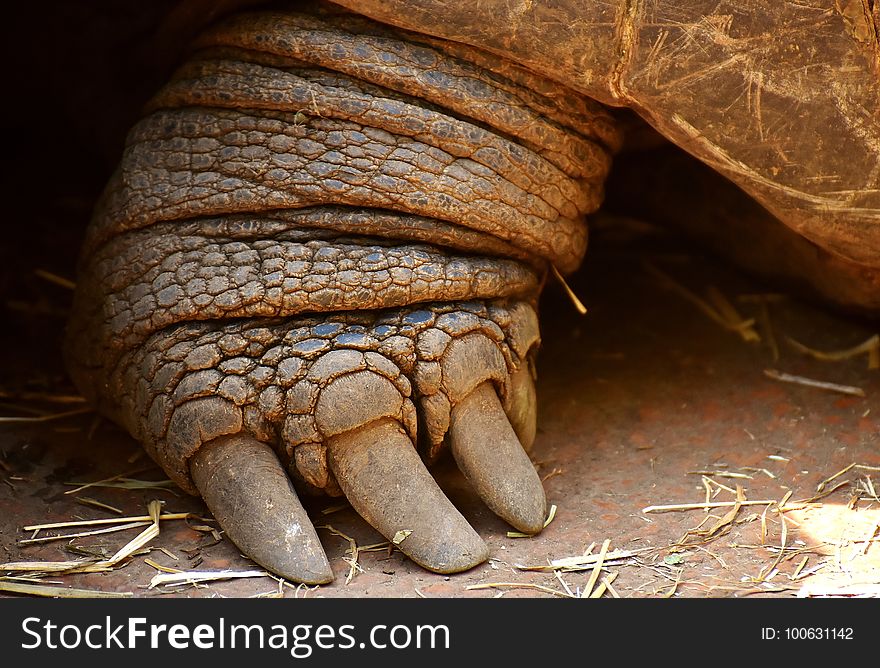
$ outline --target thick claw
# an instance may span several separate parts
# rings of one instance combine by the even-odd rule
[[[474,567],[488,558],[488,547],[443,493],[425,467],[411,441],[398,423],[392,420],[378,420],[360,428],[329,438],[327,445],[330,465],[338,482],[351,504],[365,520],[393,542],[416,563],[430,570],[441,573],[459,572]]]
[[[270,447],[246,435],[238,434],[218,438],[203,445],[193,457],[190,465],[191,475],[202,497],[231,540],[248,556],[269,570],[289,580],[311,584],[322,584],[332,581],[333,574],[315,530],[296,494],[285,471]]]
[[[491,383],[482,384],[455,406],[452,412],[449,436],[451,449],[460,469],[490,509],[520,531],[531,534],[537,533],[543,528],[546,510],[546,501],[542,483],[511,425]]]

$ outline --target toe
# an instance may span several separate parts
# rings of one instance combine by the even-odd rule
[[[546,501],[542,484],[502,407],[492,383],[485,382],[460,401],[452,410],[449,437],[450,447],[460,469],[482,499],[495,513],[520,531],[532,534],[541,531],[545,519]]]
[[[296,494],[285,471],[270,446],[242,434],[217,438],[203,445],[193,457],[190,464],[192,479],[206,503],[229,537],[245,554],[269,570],[289,580],[311,584],[322,584],[332,581],[333,574],[315,530]]]
[[[409,437],[399,424],[391,420],[378,420],[368,425],[330,438],[327,445],[330,465],[341,488],[359,514],[414,561],[427,569],[441,573],[459,572],[474,567],[488,558],[487,546],[439,488],[421,460]]]

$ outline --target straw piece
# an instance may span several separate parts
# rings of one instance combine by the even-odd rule
[[[149,558],[145,558],[144,561],[146,564],[152,567],[161,572],[168,573],[182,573],[182,570],[162,565]]]
[[[706,537],[710,537],[714,535],[723,528],[732,523],[738,514],[740,509],[745,501],[746,501],[742,487],[737,484],[736,491],[736,500],[732,508],[710,529],[706,535]]]
[[[759,335],[754,329],[755,319],[745,320],[739,315],[727,299],[715,288],[711,286],[708,291],[708,297],[716,304],[711,304],[694,293],[667,274],[648,262],[643,265],[647,271],[663,281],[678,294],[695,305],[703,313],[713,321],[725,329],[737,333],[747,342],[756,342],[761,340]]]
[[[562,576],[560,571],[557,570],[553,571],[554,575],[560,583],[563,588],[568,595],[574,598],[575,594],[571,590],[567,583],[564,580]]]
[[[820,507],[824,504],[815,502],[832,494],[841,488],[849,484],[849,481],[845,480],[838,483],[831,488],[816,494],[810,498],[797,501],[796,504],[801,504],[801,507],[807,507],[811,506]],[[795,509],[795,506],[789,505],[786,510]]]
[[[168,556],[172,559],[176,561],[179,561],[179,557],[174,554],[168,550],[169,549],[163,547],[159,547],[158,550],[162,552]]]
[[[412,534],[412,530],[398,530],[392,539],[392,543],[396,545],[400,545],[408,536]]]
[[[350,567],[349,572],[346,577],[345,584],[348,585],[356,574],[358,570],[362,570],[358,563],[358,557],[359,551],[357,543],[355,539],[339,531],[330,525],[319,525],[316,529],[322,528],[328,530],[333,534],[346,540],[349,544],[349,551],[351,554],[351,558],[346,560]]]
[[[603,579],[603,583],[607,588],[612,597],[618,599],[622,597],[619,594],[612,586],[611,581]]]
[[[87,488],[95,486],[101,486],[105,483],[123,479],[131,479],[126,477],[152,470],[156,467],[152,465],[151,466],[138,469],[125,473],[119,474],[97,481],[86,483],[64,483],[66,484],[81,485],[73,490],[64,491],[64,495],[68,495],[75,494]],[[141,448],[135,452],[139,458],[143,452]]]
[[[97,487],[114,488],[132,490],[165,490],[177,495],[174,491],[176,487],[176,483],[168,479],[164,480],[152,481],[138,480],[129,478],[117,477],[114,481],[90,483],[85,485],[79,489],[86,487]],[[80,485],[83,483],[73,482],[65,482],[64,485]],[[70,493],[74,492],[65,492],[65,494]]]
[[[853,396],[866,397],[865,391],[858,387],[838,384],[824,381],[820,381],[804,377],[781,372],[773,369],[765,369],[764,374],[769,378],[779,381],[811,387]]]
[[[754,321],[746,321],[738,312],[730,301],[714,285],[710,285],[706,290],[707,296],[715,307],[717,312],[729,323],[733,326],[739,325],[736,329],[746,342],[761,342],[760,336],[751,326],[745,327],[742,324],[746,322],[750,322],[754,325]]]
[[[541,585],[526,583],[517,583],[497,582],[495,583],[485,583],[467,586],[465,590],[477,590],[495,588],[523,588],[534,589],[557,596],[569,598],[567,593],[549,588]]]
[[[151,524],[147,521],[141,521],[139,522],[133,522],[105,528],[69,534],[65,534],[24,539],[18,541],[18,545],[41,544],[61,540],[85,537],[111,533],[142,527]]]
[[[133,597],[133,592],[108,592],[97,590],[80,589],[42,585],[21,584],[12,582],[0,581],[0,591],[44,597],[61,598],[118,598]]]
[[[593,567],[592,572],[587,584],[584,589],[582,596],[589,597],[600,575],[604,560],[610,545],[610,539],[605,539]]]
[[[681,577],[684,569],[680,568],[677,573],[676,578],[674,582],[670,588],[661,598],[671,598],[676,592],[678,587],[681,582]]]
[[[781,524],[781,543],[779,551],[774,561],[766,570],[762,568],[762,571],[756,579],[758,583],[767,581],[771,578],[785,554],[787,543],[787,524],[783,512],[777,509]]]
[[[811,568],[801,571],[796,577],[792,576],[792,580],[802,580],[809,576],[817,573],[825,568],[829,565],[829,561],[824,561]]]
[[[569,286],[562,275],[555,266],[551,263],[551,269],[555,277],[560,283],[562,287],[580,315],[584,315],[589,311]]]
[[[782,499],[777,503],[777,507],[780,512],[784,511],[787,503],[790,499],[793,494],[793,490],[789,489],[784,495]]]
[[[149,588],[152,589],[160,585],[168,586],[240,578],[271,577],[269,573],[261,570],[239,571],[233,571],[226,570],[222,571],[182,571],[174,573],[161,573],[154,576],[150,581]]]
[[[44,562],[34,561],[8,562],[0,565],[0,571],[9,572],[28,572],[51,573],[60,573],[77,570],[86,567],[91,567],[95,566],[97,562],[92,560],[77,560],[73,561]],[[101,568],[102,571],[111,570],[108,568]]]
[[[874,583],[851,583],[839,585],[834,585],[807,583],[797,593],[797,598],[824,597],[853,597],[880,598],[880,584]]]
[[[545,528],[552,522],[556,515],[557,507],[554,503],[550,508],[548,515],[544,523],[542,528]],[[534,537],[535,534],[531,534],[515,531],[508,531],[505,535],[509,538],[529,538]]]
[[[0,565],[0,571],[66,574],[105,572],[113,570],[120,563],[136,553],[159,534],[162,502],[154,499],[148,505],[148,522],[136,522],[125,524],[120,527],[112,527],[76,534],[30,539],[26,542],[37,542],[47,540],[54,540],[78,536],[99,534],[142,526],[148,524],[147,528],[121,548],[110,559],[50,562],[12,562]],[[60,592],[39,593],[31,591],[34,595],[57,596],[71,596],[62,592],[69,591],[61,587]],[[119,522],[121,520],[115,519],[111,521]]]
[[[874,487],[873,481],[871,480],[870,476],[866,476],[860,483],[863,491],[867,493],[868,498],[879,503],[880,503],[880,497],[878,497],[877,491]]]
[[[767,299],[758,299],[760,320],[764,330],[774,363],[778,362],[780,356],[779,349],[770,314]]]
[[[712,470],[697,470],[695,471],[688,471],[687,474],[697,474],[707,476],[713,476],[726,478],[747,479],[753,479],[752,475],[741,473],[728,471]]]
[[[709,482],[710,478],[702,475],[701,481],[705,489],[705,501],[707,504],[711,502],[712,494],[712,490],[711,486]],[[704,512],[709,513],[710,509],[707,505]]]
[[[343,510],[351,508],[349,503],[345,502],[332,505],[322,509],[321,512],[323,515],[327,515]]]
[[[860,551],[860,556],[865,556],[868,550],[871,546],[873,542],[876,542],[875,536],[879,536],[877,535],[880,534],[880,522],[878,522],[863,541],[863,545]]]
[[[563,474],[563,469],[557,467],[553,469],[553,470],[546,474],[541,478],[541,483],[545,483],[552,478]]]
[[[160,516],[162,503],[157,500],[149,501],[148,508],[149,515],[152,521],[151,525],[128,543],[117,551],[117,552],[105,562],[110,565],[115,565],[135,552],[143,547],[160,534]]]
[[[711,497],[713,498],[718,495],[718,491],[723,490],[733,494],[737,493],[735,489],[718,482],[709,476],[703,475],[703,479],[712,485],[716,486],[718,488]]]
[[[694,548],[698,550],[702,551],[706,553],[715,559],[720,564],[723,569],[729,570],[729,567],[722,557],[715,553],[699,545],[695,545]]]
[[[114,513],[121,516],[124,512],[121,509],[114,507],[92,498],[88,497],[76,497],[76,501],[81,504],[91,506]]]
[[[548,564],[540,565],[528,565],[514,564],[515,569],[526,571],[541,571],[545,572],[556,570],[568,571],[587,570],[592,568],[599,559],[600,554],[586,554],[578,556],[568,557],[552,560]],[[618,550],[613,550],[604,555],[604,563],[609,566],[636,555],[641,552],[649,551],[654,548],[644,548],[636,551]]]
[[[615,580],[618,575],[618,572],[614,572],[602,579],[595,591],[590,594],[589,598],[601,598],[604,594],[606,590],[611,591],[610,588],[611,583]]]
[[[91,520],[84,520],[67,522],[51,523],[36,525],[31,525],[23,527],[23,531],[35,531],[52,529],[113,524],[118,524],[121,522],[152,522],[153,518],[149,515],[137,516],[114,518],[103,518]],[[199,519],[202,521],[209,521],[190,513],[168,513],[159,515],[158,519],[161,521],[174,520],[180,520],[190,518]]]
[[[817,487],[817,493],[823,492],[825,488],[829,483],[848,472],[856,466],[855,461],[843,469],[822,481]]]
[[[865,341],[850,348],[833,351],[821,351],[808,347],[790,337],[786,337],[789,344],[797,351],[820,361],[844,361],[865,353],[868,358],[868,368],[872,370],[880,369],[880,335],[875,335]]]
[[[347,541],[349,545],[350,558],[343,557],[344,561],[349,564],[350,569],[345,581],[345,585],[349,584],[358,571],[364,572],[358,562],[359,553],[376,551],[382,549],[391,549],[392,543],[383,542],[360,547],[353,538],[337,530],[331,525],[317,525],[315,529],[325,529],[329,531],[333,534]],[[396,532],[399,534],[407,534],[400,538],[400,543],[413,532],[406,530]]]
[[[697,503],[693,503],[662,505],[649,506],[642,509],[642,513],[681,511],[685,511],[703,509],[707,507],[718,508],[722,507],[745,506],[768,505],[776,504],[777,501],[773,499],[767,500],[750,500],[723,502]]]
[[[69,279],[58,275],[52,272],[39,268],[34,270],[35,275],[49,282],[69,290],[74,290],[76,287],[76,283]]]

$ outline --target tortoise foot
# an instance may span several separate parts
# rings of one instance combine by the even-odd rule
[[[584,216],[596,210],[620,133],[610,112],[592,100],[481,49],[407,33],[324,8],[313,13],[262,12],[232,17],[196,38],[192,55],[147,105],[145,117],[130,131],[122,160],[99,203],[85,241],[67,342],[68,366],[83,394],[130,432],[181,487],[202,495],[231,538],[252,558],[281,575],[304,582],[327,582],[332,572],[296,494],[318,492],[345,496],[363,517],[417,563],[442,573],[465,570],[487,559],[488,548],[444,495],[426,468],[447,447],[478,494],[494,512],[522,532],[539,532],[547,506],[541,484],[526,454],[536,432],[532,358],[539,338],[534,307],[550,267],[567,274],[577,267],[588,243]]]
[[[427,468],[447,446],[470,485],[491,510],[521,532],[539,533],[547,513],[543,487],[527,454],[535,435],[535,396],[532,359],[538,344],[537,318],[531,306],[519,300],[441,304],[382,312],[293,319],[284,322],[252,320],[221,324],[188,324],[154,335],[129,360],[129,379],[140,373],[131,413],[141,416],[133,427],[157,461],[184,487],[200,494],[235,545],[261,565],[293,581],[324,583],[333,577],[317,536],[295,492],[344,495],[360,515],[414,561],[433,572],[450,573],[468,569],[488,559],[487,546],[440,489]]]

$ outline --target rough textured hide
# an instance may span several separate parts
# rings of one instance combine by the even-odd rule
[[[378,420],[397,421],[430,462],[444,441],[453,408],[485,381],[492,383],[528,446],[534,432],[531,382],[509,380],[529,367],[539,337],[534,307],[548,264],[569,272],[578,265],[586,247],[585,215],[598,208],[611,155],[621,142],[611,116],[600,105],[471,47],[405,35],[362,18],[319,9],[315,14],[267,12],[234,17],[208,30],[195,43],[194,53],[147,105],[147,115],[129,133],[123,158],[99,203],[84,248],[68,347],[71,372],[86,395],[136,436],[181,486],[195,493],[188,466],[203,443],[241,432],[274,446],[302,487],[341,493],[327,462],[326,442]]]

